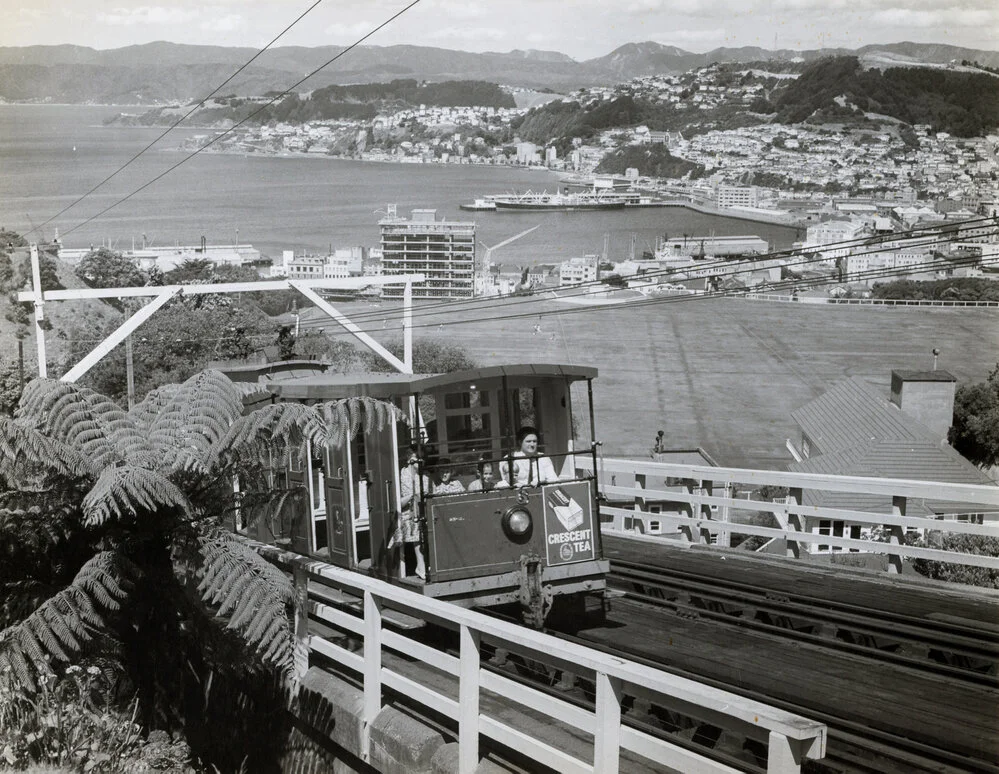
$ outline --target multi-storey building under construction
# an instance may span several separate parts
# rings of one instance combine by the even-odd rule
[[[390,205],[388,215],[380,221],[383,271],[385,275],[419,273],[426,275],[426,282],[413,286],[413,298],[468,298],[474,295],[475,255],[475,222],[451,222],[436,219],[436,209],[414,209],[410,220],[397,216],[394,205]],[[385,297],[402,297],[402,287],[386,286]]]

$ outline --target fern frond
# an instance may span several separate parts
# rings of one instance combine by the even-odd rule
[[[136,404],[128,413],[133,422],[140,431],[148,432],[152,424],[164,408],[183,386],[179,384],[167,384],[150,391],[143,400]]]
[[[268,451],[281,455],[288,447],[298,448],[307,440],[312,440],[322,435],[324,428],[321,418],[313,408],[299,403],[278,403],[266,406],[234,421],[225,435],[217,441],[211,460],[211,465],[248,464],[264,465]]]
[[[151,450],[145,437],[121,408],[107,397],[91,389],[74,384],[45,379],[35,379],[25,389],[26,399],[22,400],[17,412],[18,421],[35,427],[50,437],[79,450],[99,469],[119,461],[149,454]]]
[[[66,443],[53,439],[37,429],[6,417],[0,417],[0,485],[4,489],[17,489],[31,481],[54,475],[66,479],[93,477],[97,471],[93,461]]]
[[[294,588],[287,577],[232,535],[221,530],[214,530],[196,537],[197,549],[201,559],[198,589],[204,602],[212,607],[220,618],[228,618],[226,627],[239,635],[261,662],[270,664],[290,679],[294,676],[295,653]]]
[[[323,419],[328,433],[330,442],[336,444],[355,437],[363,422],[366,433],[371,433],[376,429],[381,430],[394,418],[397,422],[408,423],[407,415],[391,402],[375,399],[368,396],[358,396],[319,404],[314,407]]]
[[[204,472],[210,468],[209,459],[219,439],[225,436],[231,425],[242,415],[242,396],[231,380],[220,372],[208,369],[187,380],[166,400],[148,426],[150,441],[170,471],[189,470]]]
[[[184,513],[190,512],[191,507],[187,497],[179,487],[159,472],[131,466],[107,467],[93,487],[85,496],[82,504],[84,523],[90,526],[99,526],[111,519],[118,520],[136,515],[141,511],[151,512],[161,509],[178,509]]]
[[[0,632],[0,683],[7,682],[35,691],[39,675],[52,674],[52,661],[68,662],[78,656],[84,646],[109,625],[109,616],[131,592],[133,585],[125,568],[112,552],[100,552],[83,565],[70,585],[49,599],[24,620]]]

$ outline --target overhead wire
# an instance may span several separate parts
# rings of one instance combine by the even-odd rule
[[[901,240],[908,240],[904,247],[909,248],[933,246],[939,244],[948,244],[954,241],[939,233],[941,228],[922,227],[880,236],[868,236],[799,249],[791,248],[758,255],[741,261],[718,259],[677,267],[666,267],[636,275],[637,279],[657,279],[686,274],[693,270],[700,272],[716,269],[730,270],[713,275],[718,278],[750,271],[744,264],[772,261],[786,257],[790,258],[816,256],[815,263],[825,260],[823,254],[835,250],[877,246],[878,249],[852,255],[861,255],[872,252],[881,252],[885,244]],[[452,313],[466,311],[473,307],[501,308],[538,302],[537,296],[512,295],[503,297],[477,297],[466,299],[451,299],[422,305],[413,310],[413,319],[431,316],[438,310],[446,310]],[[382,310],[371,310],[352,315],[352,320],[359,323],[367,319],[380,321],[386,316]],[[608,287],[605,279],[575,284],[568,288],[573,291],[585,290],[592,287]],[[996,220],[990,217],[962,221],[953,225],[967,226]],[[917,235],[934,235],[929,241],[913,242]],[[803,260],[784,264],[788,266],[801,265],[809,262]]]
[[[176,128],[200,108],[202,104],[216,94],[249,66],[324,0],[315,0],[312,5],[287,26],[276,36],[227,78],[204,97],[194,102],[190,110],[172,124],[151,142],[136,153],[132,157],[113,172],[86,192],[57,213],[31,229],[27,234],[39,231],[80,203],[120,173],[153,147],[168,134]]]
[[[469,313],[487,308],[491,311],[506,308],[537,304],[548,299],[535,296],[512,297],[509,301],[506,297],[475,299],[477,309],[470,309],[470,302],[461,305],[455,304],[430,305],[433,308],[413,310],[413,319],[428,318],[432,320],[445,313],[450,317],[462,313]],[[697,265],[641,274],[640,279],[657,278],[696,269],[702,271],[708,268],[727,269],[711,274],[716,280],[743,274],[750,270],[738,262],[724,261],[706,267]],[[798,254],[798,259],[785,262],[781,266],[787,268],[800,268],[827,260],[820,250],[804,254]],[[366,312],[350,317],[355,324],[362,324],[367,321],[380,322],[386,318],[385,312]],[[907,247],[932,247],[945,245],[955,241],[947,237],[908,243]],[[788,287],[799,286],[807,281],[811,284],[828,284],[839,280],[823,276],[812,281],[807,278],[795,278],[787,281]],[[870,249],[851,253],[855,257],[884,252],[883,243],[869,245]],[[316,327],[326,324],[327,320],[308,320],[301,323],[302,327]],[[436,325],[455,324],[451,322],[437,322],[415,323],[414,328],[432,327]],[[761,256],[749,262],[760,262],[774,260],[772,256]],[[492,315],[487,319],[514,319],[511,315],[500,316]],[[540,313],[546,315],[563,313],[567,310],[554,310]],[[934,258],[928,265],[940,266],[942,259]],[[522,316],[532,316],[537,312],[524,312]],[[597,282],[590,285],[597,286],[605,283]],[[834,245],[823,245],[827,250]],[[572,286],[573,291],[581,286]],[[947,259],[953,263],[956,259]],[[460,320],[463,324],[469,320]]]
[[[626,302],[540,311],[532,311],[495,317],[480,321],[470,320],[455,320],[414,325],[413,328],[425,328],[519,319],[577,314],[593,313],[615,309],[631,310],[645,306],[674,304],[744,296],[758,295],[759,291],[749,288],[730,288],[711,291],[696,292],[676,296],[654,297]],[[854,273],[850,276],[858,280],[903,277],[921,269],[933,268],[940,262],[934,259],[922,263],[899,267],[878,267]],[[227,335],[177,339],[166,337],[157,337],[156,341],[163,343],[208,343],[240,338],[236,333]],[[802,286],[828,284],[827,278],[799,279],[781,280],[772,284],[773,291]],[[999,264],[999,252],[955,259],[951,262],[957,266],[973,265],[985,258],[997,258],[993,263]],[[241,336],[251,340],[273,340],[273,333],[250,332]],[[326,327],[331,321],[318,321],[325,325],[301,323],[301,327],[310,329]],[[326,335],[331,338],[349,337],[353,335],[346,331],[337,331]],[[78,343],[97,342],[105,340],[103,338],[73,340]],[[535,299],[536,303],[547,299]],[[892,304],[890,299],[885,305]]]
[[[186,163],[290,93],[303,83],[339,59],[399,17],[421,2],[421,0],[413,0],[407,5],[318,67],[276,95],[229,128],[217,134],[204,144],[138,188],[63,233],[67,235],[97,219],[157,182],[177,168]]]
[[[680,296],[661,296],[618,303],[537,311],[536,306],[551,299],[542,296],[476,298],[469,301],[491,310],[532,305],[535,309],[518,313],[488,316],[485,321],[515,320],[536,316],[540,319],[554,315],[580,314],[624,307],[631,309],[651,304],[673,303],[759,293],[751,288],[710,291]],[[929,232],[935,229],[920,228],[888,235],[883,240],[849,240],[823,245],[810,252],[780,251],[753,259],[749,263],[774,260],[775,256],[791,253],[799,260],[785,262],[782,267],[795,268],[827,260],[822,253],[831,249],[842,249],[859,241],[865,241],[870,250],[850,253],[854,257],[883,252],[883,242],[897,241],[901,237],[908,237],[908,247],[935,247],[951,243],[956,240],[951,236],[936,234],[941,238],[912,242],[915,234]],[[429,318],[430,322],[414,323],[413,329],[463,325],[476,321],[466,319],[435,319],[444,314],[451,318],[456,314],[478,312],[466,304],[460,309],[461,302],[442,302],[414,312],[413,318]],[[921,269],[939,267],[941,259],[934,257],[928,261],[902,267],[875,268],[851,274],[848,280],[902,276]],[[797,288],[804,289],[840,281],[826,276],[812,278],[793,278],[769,283],[769,290]],[[692,267],[702,270],[707,266],[728,269],[711,275],[717,279],[744,274],[747,270],[744,261],[717,261]],[[159,342],[174,343],[214,342],[233,338],[229,335],[174,340],[159,336]],[[386,318],[384,311],[351,315],[352,323],[383,322]],[[946,261],[955,266],[970,265],[999,254],[988,253],[977,256],[951,258]],[[325,329],[333,321],[322,319],[300,321],[300,328],[310,330]],[[639,275],[644,279],[688,271],[691,267],[681,267]],[[274,334],[262,333],[246,333],[247,338],[269,340]],[[348,332],[336,330],[326,333],[329,338],[352,336]],[[75,339],[80,343],[102,341],[101,339]],[[366,333],[378,332],[377,328],[362,329]],[[572,286],[573,291],[581,286]],[[591,283],[598,286],[603,282]]]

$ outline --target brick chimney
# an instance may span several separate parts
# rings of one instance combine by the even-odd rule
[[[922,371],[892,370],[890,401],[897,406],[905,413],[919,421],[926,426],[942,441],[946,440],[948,429],[952,425],[956,379],[953,375],[944,370]]]

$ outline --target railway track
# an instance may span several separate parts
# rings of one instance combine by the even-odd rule
[[[764,693],[734,687],[729,684],[667,665],[628,651],[625,637],[620,645],[609,647],[584,637],[570,637],[558,634],[559,636],[592,648],[619,655],[626,655],[630,660],[687,678],[823,722],[828,727],[828,740],[826,757],[820,761],[807,761],[804,771],[816,774],[999,774],[999,765],[921,743],[906,737],[881,731],[848,719],[817,711],[813,706],[778,700]]]
[[[994,631],[942,621],[936,621],[791,593],[786,593],[723,579],[636,563],[615,561],[612,565],[609,583],[631,599],[686,615],[733,625],[843,652],[920,670],[946,678],[993,688],[999,686],[999,639]]]
[[[803,771],[814,774],[999,774],[997,762],[975,758],[872,727],[867,724],[821,711],[806,701],[795,702],[776,699],[767,693],[738,686],[647,657],[631,646],[630,626],[649,626],[647,619],[625,621],[625,626],[617,630],[612,643],[597,642],[585,632],[582,636],[550,631],[553,635],[730,692],[823,722],[829,731],[826,757],[820,761],[809,761]],[[676,708],[650,706],[626,701],[622,722],[745,772],[753,774],[766,771],[766,746],[717,728]],[[541,661],[505,651],[497,651],[483,641],[483,667],[586,707],[593,709],[594,686],[584,677],[564,673]],[[430,626],[425,632],[411,634],[457,656],[457,645],[454,632]],[[320,587],[310,584],[310,596],[317,601],[329,601]],[[518,761],[514,750],[513,759],[504,763],[525,771],[531,770],[526,761]],[[656,614],[673,616],[657,604]],[[420,710],[414,706],[410,711],[420,716]],[[502,757],[502,752],[494,749],[492,755]],[[727,626],[733,625],[729,618],[721,622]]]
[[[611,654],[626,657],[638,663],[693,680],[823,722],[828,726],[827,755],[820,761],[807,761],[803,770],[808,774],[999,774],[999,764],[943,749],[825,712],[817,711],[813,705],[778,700],[768,694],[739,687],[645,657],[629,648],[627,632],[610,647],[586,637],[569,635],[558,631],[548,631],[554,636]],[[710,725],[670,709],[627,705],[621,722],[669,739],[674,743],[746,772],[766,771],[765,747],[746,739],[733,739]],[[516,671],[536,688],[561,695],[572,694],[581,706],[593,707],[593,686],[588,681],[553,670],[536,661],[518,661],[514,669],[508,662],[501,668],[506,672]],[[504,653],[503,662],[510,661]]]

